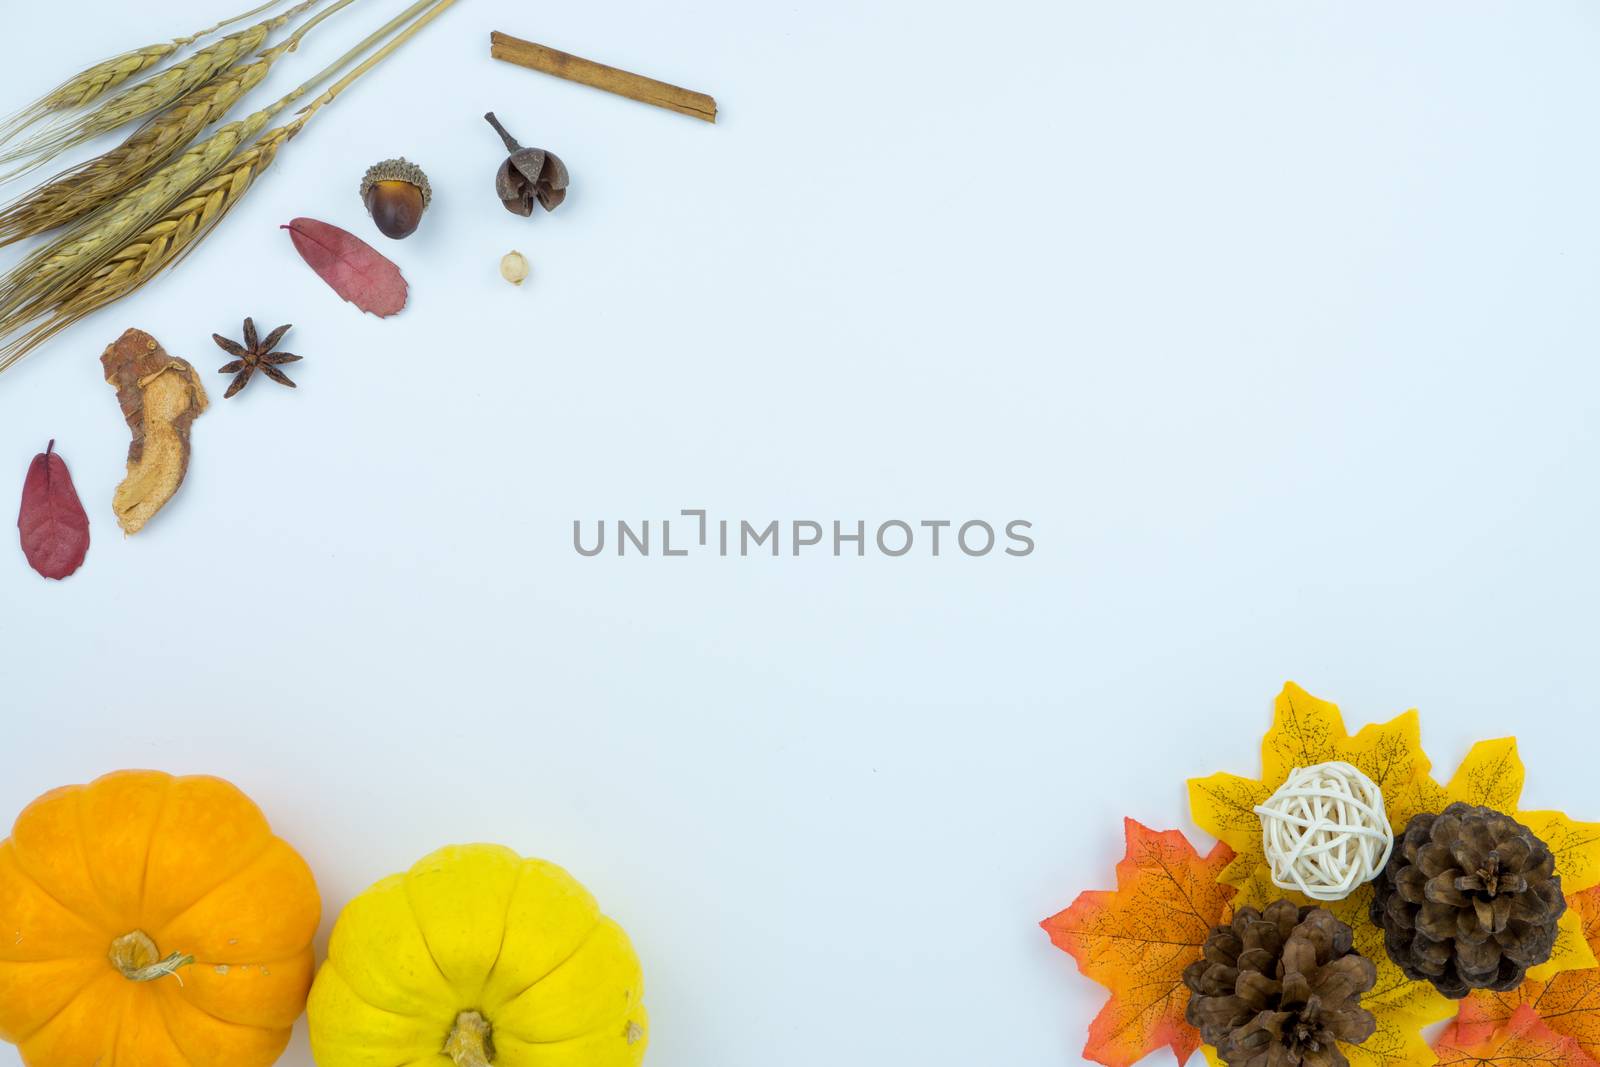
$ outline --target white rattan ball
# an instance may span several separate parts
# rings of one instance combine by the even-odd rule
[[[1298,891],[1313,900],[1332,901],[1345,899],[1356,887],[1373,879],[1386,865],[1394,843],[1381,791],[1367,775],[1347,762],[1335,761],[1292,770],[1283,785],[1263,804],[1254,809],[1262,820],[1264,852],[1276,887]]]

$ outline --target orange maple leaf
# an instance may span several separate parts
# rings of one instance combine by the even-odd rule
[[[1463,1001],[1449,1031],[1460,1034],[1460,1040],[1468,1044],[1481,1042],[1510,1022],[1520,1010],[1529,1009],[1556,1034],[1573,1040],[1589,1059],[1600,1060],[1600,967],[1559,972],[1547,980],[1529,979],[1513,991],[1501,992],[1478,990]],[[1569,907],[1580,915],[1583,934],[1593,948],[1600,952],[1600,886],[1569,896]]]
[[[1595,1067],[1595,1063],[1573,1039],[1552,1029],[1529,1004],[1519,1005],[1503,1024],[1496,1027],[1464,1027],[1455,1021],[1448,1025],[1433,1046],[1438,1059],[1438,1067],[1510,1067],[1515,1064],[1530,1067]]]
[[[1221,923],[1225,906],[1236,890],[1217,880],[1235,854],[1221,841],[1203,859],[1180,831],[1155,832],[1131,819],[1125,819],[1126,853],[1116,869],[1116,891],[1085,891],[1067,909],[1041,923],[1055,945],[1075,957],[1081,973],[1111,990],[1111,997],[1093,1021],[1083,1056],[1109,1067],[1127,1067],[1161,1046],[1170,1046],[1181,1066],[1201,1044],[1200,1034],[1183,1018],[1190,994],[1181,979],[1185,967],[1201,958],[1204,943],[1212,928]]]

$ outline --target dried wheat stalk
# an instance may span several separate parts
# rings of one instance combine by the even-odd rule
[[[126,89],[84,115],[42,133],[0,156],[0,166],[28,159],[0,177],[0,181],[10,180],[39,166],[72,147],[167,107],[190,91],[206,83],[261,46],[271,32],[320,0],[305,0],[282,14],[222,38],[185,59]]]
[[[68,229],[60,238],[26,256],[0,280],[0,337],[10,332],[18,322],[32,318],[57,300],[73,283],[95,267],[185,194],[187,190],[223,166],[235,151],[263,129],[274,113],[266,109],[224,126],[117,199]]]
[[[265,78],[273,63],[286,52],[293,51],[311,29],[355,0],[340,0],[312,18],[287,39],[248,63],[236,64],[217,79],[189,93],[167,111],[149,120],[116,148],[61,173],[0,210],[0,247],[71,222],[93,211],[132,186],[191,143],[204,129],[224,116]]]
[[[239,201],[276,158],[281,146],[297,135],[311,117],[452,5],[457,0],[420,0],[334,65],[340,67],[425,8],[405,29],[306,106],[295,119],[264,134],[257,143],[232,158],[222,169],[187,192],[183,198],[129,239],[103,254],[91,272],[79,276],[72,285],[41,307],[24,316],[8,316],[0,328],[0,338],[12,337],[0,347],[0,372],[86,314],[121,299],[190,253]]]
[[[277,157],[278,150],[301,130],[306,120],[302,117],[267,132],[260,140],[229,162],[228,166],[192,190],[187,197],[121,248],[74,289],[45,320],[0,349],[0,371],[82,317],[132,293],[183,258],[222,220]]]
[[[202,30],[166,42],[133,50],[100,62],[69,79],[0,124],[0,144],[51,114],[85,106],[129,79],[193,43],[230,25],[261,13],[277,5],[281,0],[271,1]]]
[[[263,58],[234,67],[226,76],[190,94],[169,111],[141,128],[115,149],[68,170],[31,191],[0,212],[0,247],[42,233],[87,215],[167,161],[264,78],[271,62]]]
[[[262,131],[273,118],[349,63],[371,40],[365,43],[272,104],[244,118],[221,127],[116,199],[68,228],[63,235],[28,255],[0,279],[0,338],[45,312],[71,287],[185,195],[187,191],[214,173],[240,148]]]

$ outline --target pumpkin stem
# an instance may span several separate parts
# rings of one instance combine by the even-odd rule
[[[481,1014],[475,1011],[467,1011],[460,1014],[443,1048],[443,1054],[451,1058],[456,1067],[487,1067],[492,1062],[494,1054],[491,1025]]]
[[[109,954],[110,962],[128,981],[149,982],[171,975],[182,985],[182,979],[177,970],[195,962],[193,956],[175,952],[162,959],[153,940],[144,932],[136,930],[113,940]]]

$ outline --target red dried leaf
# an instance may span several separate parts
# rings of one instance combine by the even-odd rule
[[[368,244],[343,229],[314,219],[301,217],[282,227],[288,230],[299,254],[339,295],[362,310],[383,318],[398,312],[406,305],[408,287],[398,267]]]
[[[89,545],[89,520],[76,492],[67,466],[59,454],[54,453],[53,439],[45,451],[33,459],[24,483],[18,523],[22,548],[30,565],[42,576],[60,580],[74,573],[84,561]]]

